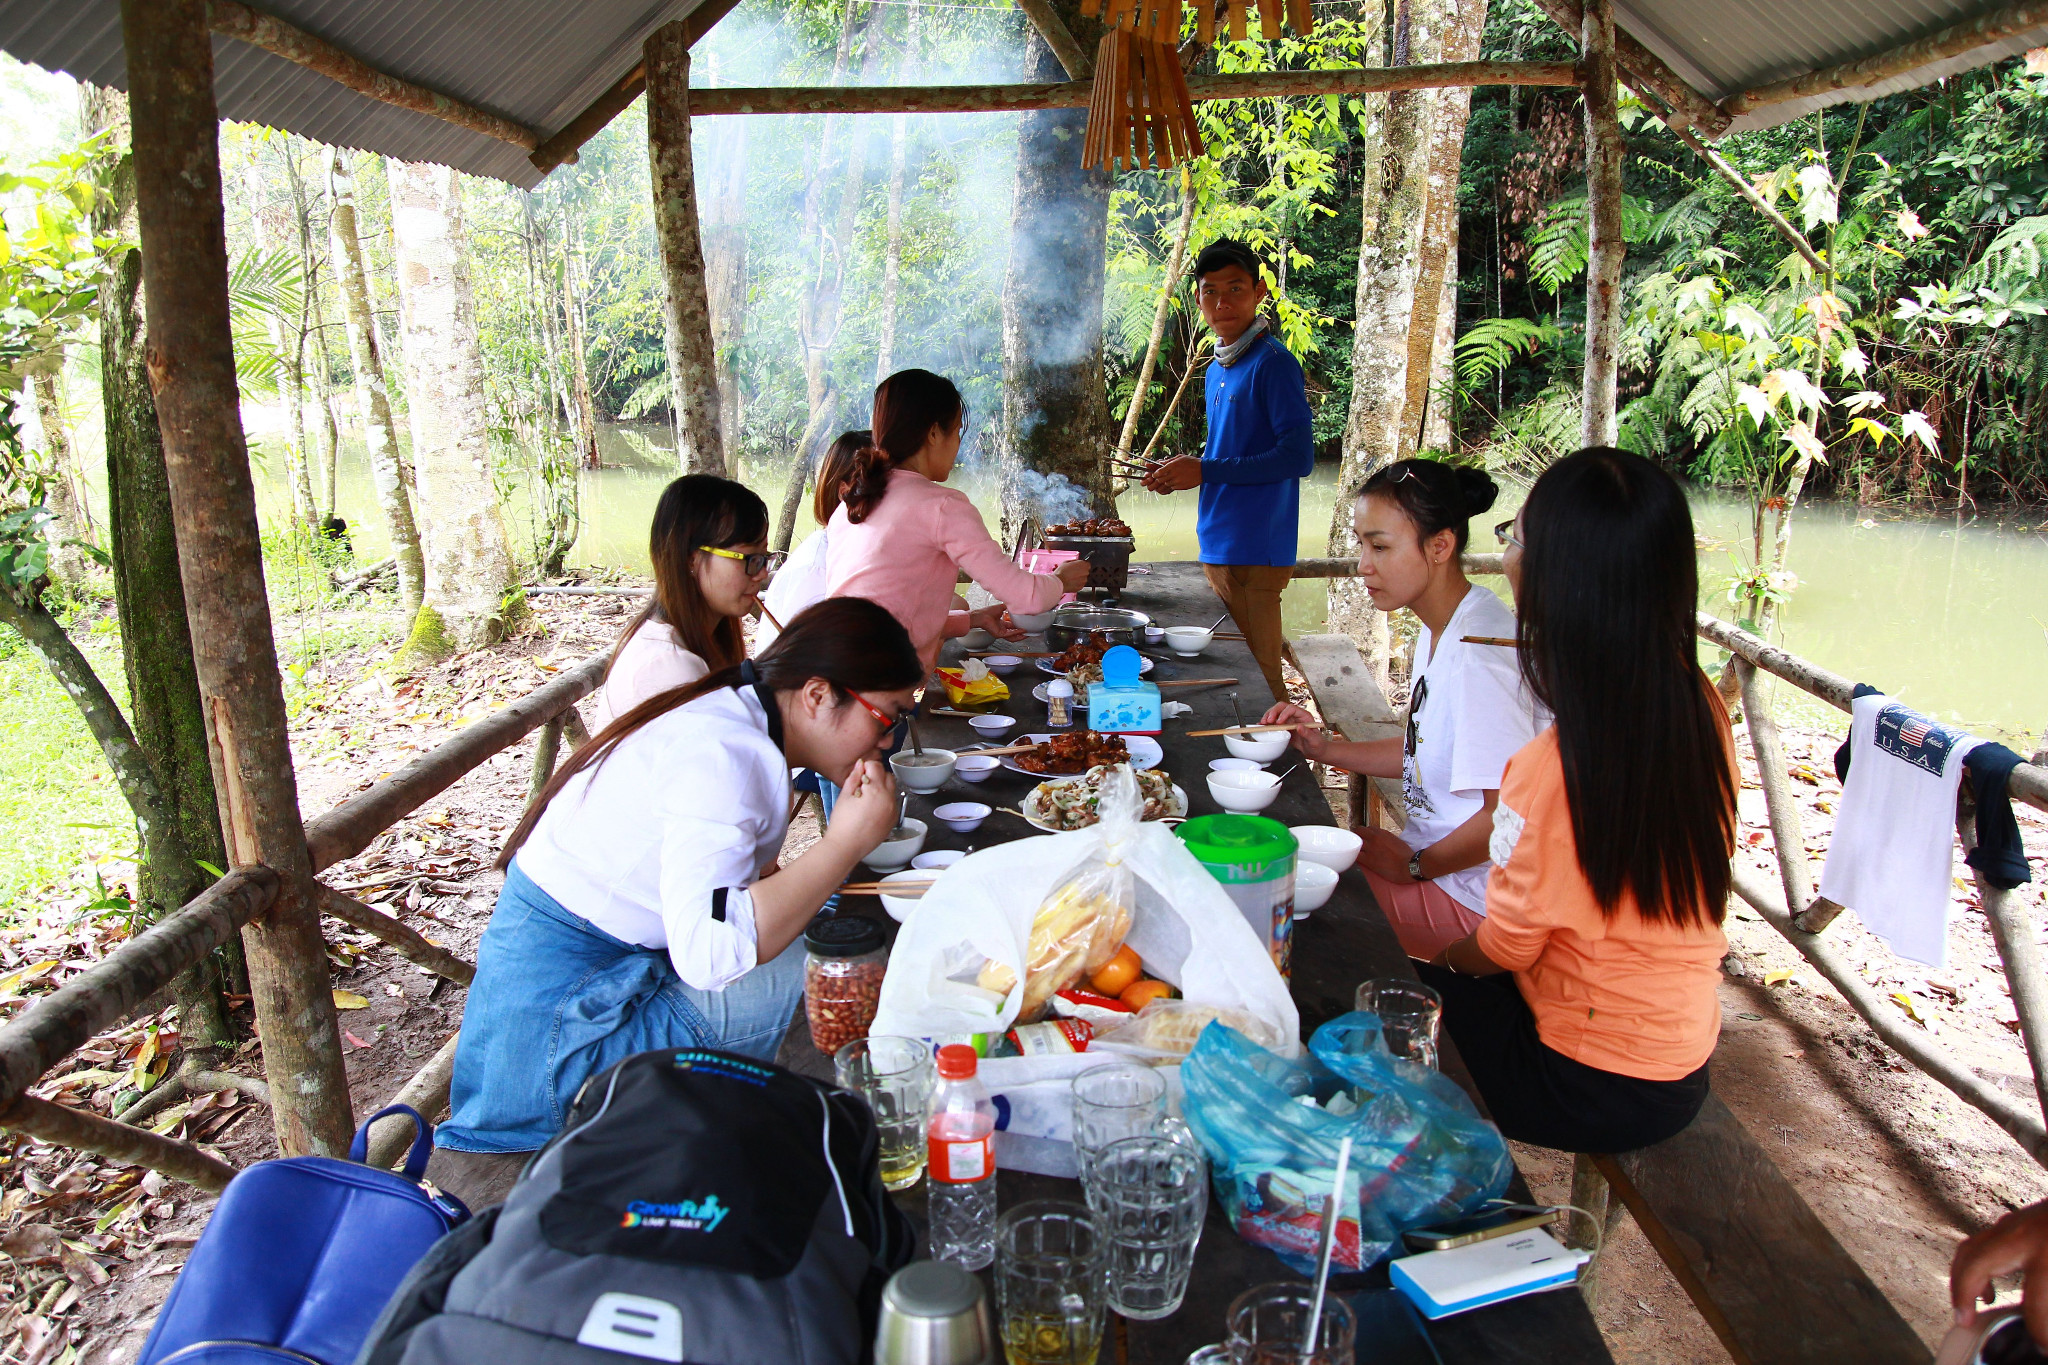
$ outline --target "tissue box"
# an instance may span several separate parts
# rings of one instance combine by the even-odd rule
[[[1128,646],[1119,645],[1108,650],[1102,660],[1102,679],[1089,685],[1087,695],[1090,728],[1099,733],[1159,734],[1162,728],[1163,715],[1160,688],[1141,679],[1142,656]]]

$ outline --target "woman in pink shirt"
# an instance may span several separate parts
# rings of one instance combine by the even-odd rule
[[[894,373],[876,388],[872,424],[874,446],[861,453],[859,473],[831,521],[828,596],[864,597],[885,607],[905,626],[927,671],[933,666],[942,641],[980,625],[994,630],[1000,622],[1000,610],[955,611],[954,588],[960,570],[1020,614],[1050,610],[1063,594],[1084,586],[1090,569],[1084,560],[1068,561],[1057,575],[1028,573],[1013,562],[990,534],[982,518],[964,493],[942,486],[955,465],[963,431],[964,407],[958,390],[948,379],[922,369]]]

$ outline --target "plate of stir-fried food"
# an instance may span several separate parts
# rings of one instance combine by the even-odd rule
[[[1029,823],[1041,830],[1053,833],[1082,829],[1097,823],[1100,785],[1111,768],[1107,765],[1094,767],[1081,775],[1042,783],[1023,799],[1019,809]],[[1185,817],[1189,808],[1186,793],[1163,772],[1145,769],[1135,773],[1144,802],[1143,820]]]
[[[1036,776],[1078,775],[1098,766],[1127,762],[1140,772],[1155,767],[1164,756],[1158,742],[1148,736],[1107,734],[1081,730],[1061,735],[1037,734],[1024,736],[1022,741],[1036,745],[1033,751],[1004,756],[998,761],[1009,770]]]
[[[1102,678],[1100,663],[1103,656],[1112,645],[1101,631],[1093,631],[1086,640],[1078,641],[1056,656],[1037,660],[1038,667],[1044,672],[1065,676],[1078,685],[1098,681]],[[1154,661],[1148,657],[1141,660],[1140,674],[1150,673]]]

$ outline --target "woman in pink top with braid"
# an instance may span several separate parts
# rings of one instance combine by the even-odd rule
[[[828,596],[864,597],[885,607],[905,626],[927,671],[932,667],[943,639],[964,634],[975,625],[997,629],[1001,613],[994,607],[973,613],[953,609],[955,584],[960,570],[1020,614],[1050,610],[1063,594],[1084,586],[1090,569],[1084,560],[1068,561],[1056,575],[1029,573],[1007,557],[964,492],[943,486],[956,461],[963,431],[964,407],[959,391],[948,379],[925,370],[911,369],[892,374],[876,388],[872,424],[874,445],[861,453],[856,477],[831,521]]]

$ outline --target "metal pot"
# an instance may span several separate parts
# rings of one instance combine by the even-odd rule
[[[1144,629],[1152,623],[1145,613],[1125,609],[1076,605],[1058,609],[1044,632],[1047,648],[1060,652],[1074,644],[1088,639],[1091,633],[1100,632],[1113,644],[1136,646],[1141,644]]]
[[[978,1278],[951,1263],[921,1260],[896,1273],[885,1287],[874,1355],[877,1365],[996,1365],[1000,1358],[985,1292]]]

